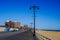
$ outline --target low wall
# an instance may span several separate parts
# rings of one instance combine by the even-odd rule
[[[1,32],[5,31],[5,27],[0,27],[0,32]]]

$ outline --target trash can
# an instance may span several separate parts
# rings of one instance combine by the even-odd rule
[[[6,26],[5,31],[8,32],[10,28],[8,26],[7,28]]]

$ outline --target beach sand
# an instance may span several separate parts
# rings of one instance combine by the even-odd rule
[[[51,39],[52,40],[60,40],[60,32],[52,31],[48,31],[40,30],[36,30],[36,35],[37,33],[38,38],[41,38],[38,36],[42,35],[46,37]]]

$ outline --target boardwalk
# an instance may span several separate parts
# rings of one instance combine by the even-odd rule
[[[23,31],[19,32],[21,31],[12,32],[4,33],[0,33],[0,40],[34,40],[34,39],[32,35],[31,31],[26,31],[28,30],[25,31],[21,32]]]

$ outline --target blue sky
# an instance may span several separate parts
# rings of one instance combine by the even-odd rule
[[[9,20],[21,22],[21,25],[28,24],[30,26],[31,21],[33,24],[33,14],[32,10],[29,10],[29,7],[35,3],[36,5],[40,7],[40,10],[36,11],[36,28],[41,29],[47,29],[60,30],[60,0],[0,0],[0,25],[4,25],[4,22],[7,20]]]

